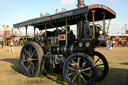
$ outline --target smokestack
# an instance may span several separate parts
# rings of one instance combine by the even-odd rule
[[[42,12],[41,14],[40,12],[40,18],[44,17],[43,16]]]
[[[86,6],[84,3],[84,0],[78,0],[77,8],[78,6],[78,8]]]

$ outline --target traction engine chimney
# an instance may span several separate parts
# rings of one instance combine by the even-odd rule
[[[78,6],[78,8],[86,6],[84,3],[84,0],[78,0],[77,8]]]
[[[83,20],[79,20],[77,24],[77,39],[81,39],[82,37],[82,28]],[[78,8],[83,7],[85,6],[84,1],[85,0],[78,0],[77,8],[78,6]]]

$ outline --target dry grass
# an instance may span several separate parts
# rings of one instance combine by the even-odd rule
[[[97,49],[97,50],[105,55],[109,63],[110,70],[108,76],[107,75],[106,79],[101,82],[100,82],[95,85],[128,85],[128,48],[115,48],[111,50],[105,50],[101,48],[102,49]]]
[[[3,48],[4,49],[0,48],[0,68],[0,85],[60,85],[64,84],[64,80],[62,75],[56,74],[50,75],[47,77],[42,76],[34,78],[29,78],[19,73],[20,72],[20,68],[18,62],[19,62],[19,58],[20,52],[21,47],[15,47],[15,52],[13,53],[9,53],[8,51],[9,47],[5,47]],[[99,49],[95,49],[105,55],[109,62],[110,70],[108,76],[101,82],[96,83],[95,85],[128,85],[128,48],[115,48],[111,50],[105,50],[102,48],[97,48]]]

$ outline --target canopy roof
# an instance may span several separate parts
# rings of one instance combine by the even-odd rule
[[[92,20],[92,10],[95,10],[95,21],[103,20],[103,15],[104,17],[103,12],[106,16],[106,19],[111,19],[116,17],[116,13],[113,10],[106,6],[98,4],[94,4],[96,5],[92,5],[84,7],[79,8],[64,12],[58,13],[53,15],[45,16],[47,17],[37,18],[25,21],[20,23],[14,24],[14,28],[24,27],[30,25],[28,26],[33,26],[40,29],[40,30],[45,29],[45,25],[47,26],[47,30],[49,28],[58,27],[65,26],[66,22],[67,20],[69,25],[77,24],[79,20],[84,20],[85,18],[85,14],[88,13],[88,16],[87,17],[89,22],[93,21]]]

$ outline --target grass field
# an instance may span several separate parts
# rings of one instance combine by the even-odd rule
[[[14,47],[15,51],[16,52],[10,53],[8,51],[9,47],[5,47],[3,48],[4,49],[0,48],[0,85],[62,85],[67,84],[63,81],[65,81],[63,78],[62,73],[58,74],[55,74],[55,73],[46,77],[45,76],[41,76],[34,78],[30,78],[25,76],[20,73],[20,68],[18,62],[19,64],[19,59],[21,47]],[[95,84],[96,85],[128,85],[128,48],[123,48],[119,47],[121,48],[115,48],[111,50],[104,50],[104,48],[101,48],[95,49],[105,55],[109,63],[110,70],[108,76],[102,81]]]

